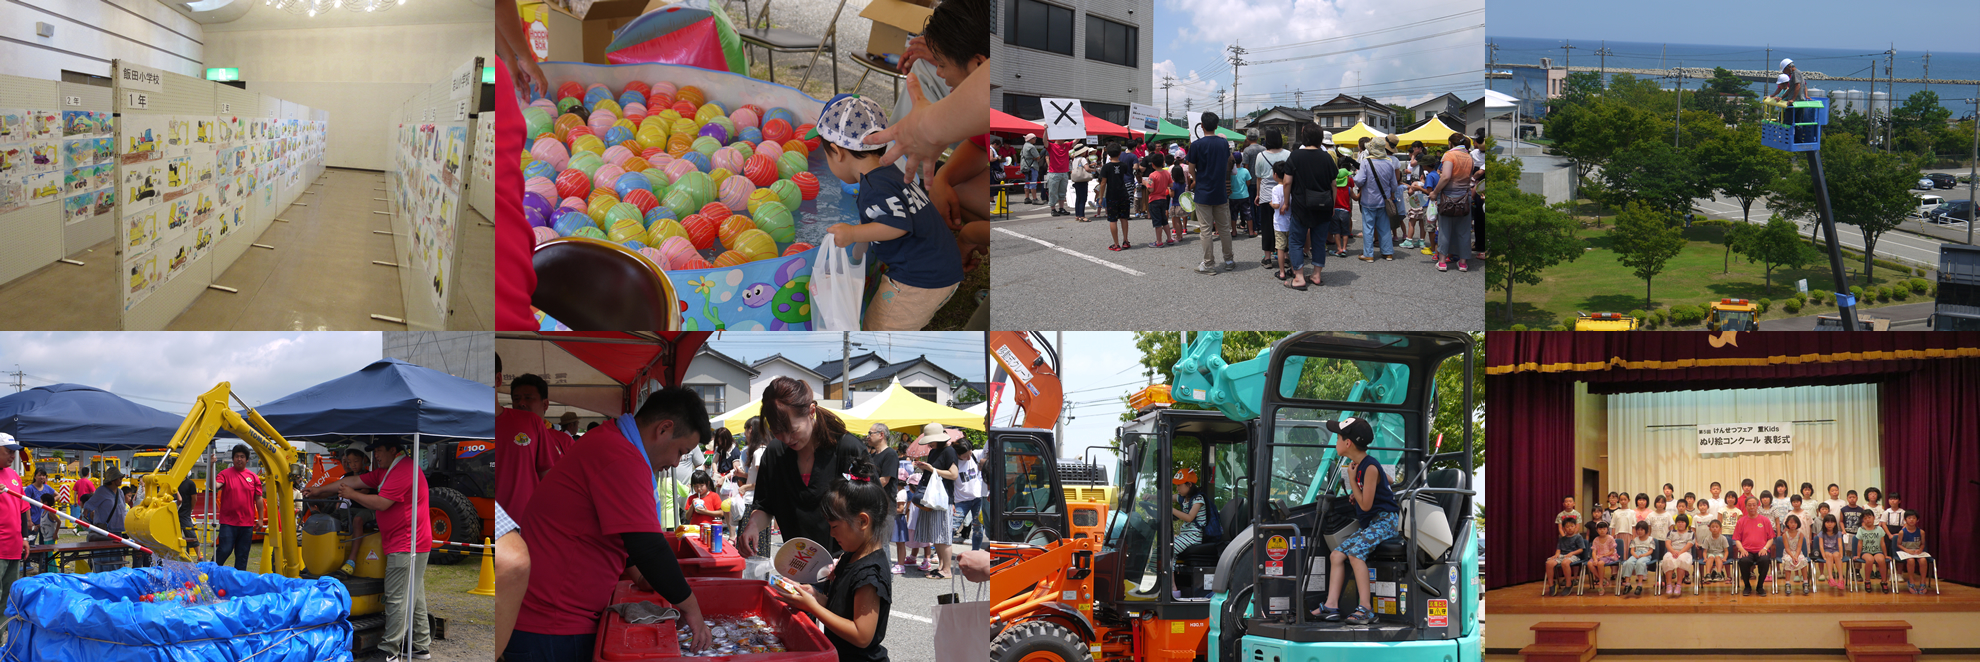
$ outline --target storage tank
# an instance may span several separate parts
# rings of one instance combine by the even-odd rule
[[[1885,92],[1871,92],[1869,102],[1874,115],[1885,116],[1889,116],[1892,111],[1890,94]]]

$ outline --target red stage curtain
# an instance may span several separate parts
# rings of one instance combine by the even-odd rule
[[[1903,496],[1905,508],[1921,512],[1920,526],[1926,533],[1928,550],[1937,558],[1942,580],[1980,586],[1980,505],[1980,486],[1972,482],[1980,478],[1980,358],[1930,362],[1914,371],[1892,377],[1882,389],[1883,457],[1887,493]]]
[[[1525,373],[1487,377],[1486,434],[1490,460],[1485,502],[1491,505],[1486,525],[1488,589],[1542,580],[1544,558],[1552,553],[1558,534],[1552,523],[1564,496],[1575,494],[1573,381],[1548,375]]]

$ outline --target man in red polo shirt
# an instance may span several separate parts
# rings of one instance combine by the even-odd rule
[[[16,456],[24,448],[10,434],[0,433],[0,484],[6,491],[0,494],[0,604],[9,604],[12,583],[21,576],[21,569],[29,545],[23,535],[29,504],[22,498],[23,486],[17,473],[11,468]]]
[[[532,374],[515,377],[510,384],[512,408],[499,408],[496,420],[496,502],[511,513],[523,513],[537,485],[561,455],[558,449],[559,435],[553,434],[539,412],[532,409],[539,402],[547,403],[547,385],[542,378]],[[498,354],[496,366],[498,378],[501,373],[501,362]]]
[[[219,530],[215,564],[226,565],[230,554],[235,556],[234,567],[238,570],[246,570],[255,526],[258,522],[263,494],[263,484],[260,476],[248,471],[249,451],[246,445],[236,445],[230,453],[232,465],[218,473],[214,480],[219,499]]]
[[[649,586],[682,612],[682,622],[693,631],[693,650],[705,649],[713,637],[665,539],[655,498],[655,467],[673,468],[683,456],[713,436],[704,403],[689,389],[671,388],[653,392],[635,414],[624,415],[583,435],[566,458],[546,475],[521,522],[532,566],[514,631],[504,652],[507,659],[552,662],[591,661],[599,616],[609,605],[615,586],[631,565],[637,585]]]
[[[376,512],[386,564],[384,600],[386,617],[383,637],[369,660],[395,662],[401,659],[407,634],[408,610],[411,618],[411,658],[430,659],[430,633],[424,586],[427,562],[432,540],[428,486],[420,469],[405,452],[406,441],[385,436],[370,444],[378,468],[360,476],[346,477],[338,482],[339,496]],[[377,494],[364,493],[365,488],[376,488]]]

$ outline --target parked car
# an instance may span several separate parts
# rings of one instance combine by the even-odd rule
[[[1935,188],[1948,189],[1953,188],[1958,181],[1953,175],[1945,173],[1933,173],[1926,176],[1934,183]]]
[[[1937,208],[1945,202],[1944,197],[1930,194],[1926,194],[1918,196],[1918,206],[1910,216],[1918,218],[1932,218]]]
[[[1945,225],[1962,224],[1973,219],[1975,212],[1975,202],[1971,200],[1954,200],[1941,204],[1933,213],[1932,222]]]
[[[1916,182],[1914,188],[1921,190],[1931,190],[1935,188],[1935,184],[1931,179],[1921,176]]]

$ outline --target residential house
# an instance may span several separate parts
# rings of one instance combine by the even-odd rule
[[[925,355],[891,363],[873,353],[852,357],[850,374],[854,406],[864,402],[867,397],[885,390],[897,379],[909,391],[927,400],[946,406],[952,406],[956,396],[952,385],[959,377],[927,359]],[[815,371],[827,379],[825,398],[832,401],[841,401],[840,361],[829,361],[814,367]]]
[[[749,383],[749,397],[751,401],[760,400],[769,383],[778,377],[790,377],[803,382],[808,386],[815,397],[821,398],[825,392],[826,377],[778,353],[769,357],[751,362],[751,367],[756,373]]]
[[[716,415],[750,402],[752,397],[752,380],[760,373],[750,365],[711,348],[704,344],[696,353],[683,380],[683,386],[695,391],[702,399],[710,415]]]
[[[1276,106],[1270,110],[1256,117],[1245,131],[1257,130],[1262,140],[1267,131],[1277,131],[1285,140],[1288,149],[1296,144],[1300,128],[1313,122],[1314,115],[1311,111],[1292,107]]]
[[[1370,97],[1341,94],[1332,99],[1309,109],[1323,130],[1340,131],[1353,127],[1358,123],[1365,122],[1373,129],[1387,133],[1397,132],[1397,125],[1394,109]]]

